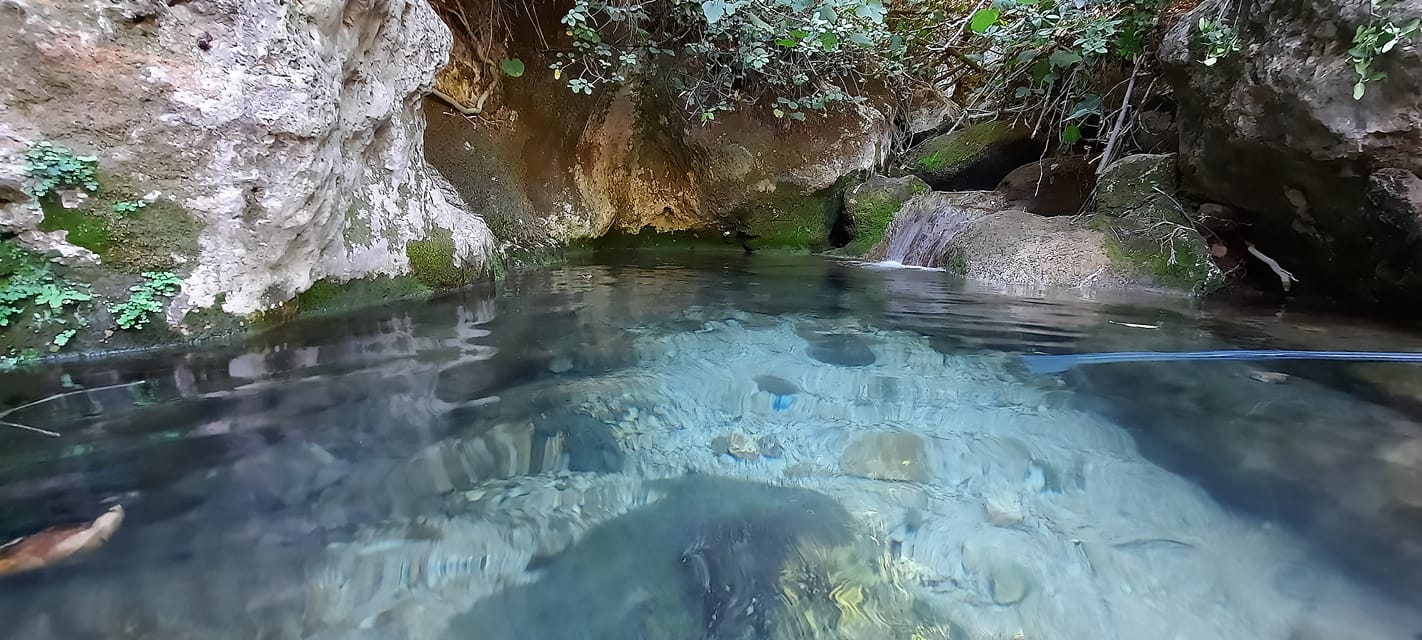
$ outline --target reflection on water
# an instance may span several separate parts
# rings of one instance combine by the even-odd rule
[[[121,530],[100,550],[40,571],[0,577],[0,616],[23,638],[802,639],[958,638],[1406,639],[1422,629],[1422,427],[1422,370],[1405,365],[1322,363],[1140,363],[1083,367],[1058,376],[1031,376],[1017,357],[1023,353],[1250,348],[1422,350],[1416,336],[1317,317],[1272,317],[1157,300],[1070,303],[975,294],[930,271],[873,269],[812,259],[729,257],[670,263],[634,258],[516,275],[499,289],[300,323],[240,344],[69,365],[0,377],[3,407],[85,387],[9,418],[63,433],[56,440],[9,428],[0,432],[0,540],[90,518],[119,503],[129,514]]]

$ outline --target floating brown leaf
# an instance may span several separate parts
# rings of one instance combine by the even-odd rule
[[[94,550],[106,542],[120,526],[125,516],[122,506],[116,505],[88,524],[83,525],[48,528],[36,534],[16,539],[0,547],[0,575],[14,574],[47,566],[76,555]]]

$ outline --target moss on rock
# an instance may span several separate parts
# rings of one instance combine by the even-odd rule
[[[1149,209],[1175,209],[1171,195],[1177,192],[1177,172],[1174,154],[1136,154],[1115,161],[1105,169],[1099,179],[1094,199],[1095,209],[1098,213],[1110,216],[1121,217],[1139,212],[1158,217],[1160,213],[1153,211],[1142,211]]]
[[[834,226],[842,210],[844,190],[857,178],[846,176],[830,187],[809,193],[791,184],[780,184],[771,192],[736,211],[732,217],[748,249],[805,253],[829,248]]]
[[[1043,146],[1032,139],[1030,129],[995,120],[975,124],[931,138],[909,153],[905,159],[905,166],[934,188],[942,190],[992,189],[1008,172],[1035,158]]]
[[[112,239],[106,221],[101,217],[93,215],[86,209],[66,209],[56,200],[47,197],[41,204],[45,216],[38,226],[40,230],[48,232],[65,231],[67,242],[88,249],[102,256],[111,247]]]
[[[844,197],[844,225],[852,240],[834,253],[856,257],[863,256],[882,240],[889,225],[907,200],[930,189],[929,185],[915,176],[910,175],[897,178],[876,176],[848,190]]]
[[[1206,243],[1194,230],[1177,224],[1155,225],[1116,222],[1101,225],[1109,230],[1105,234],[1107,255],[1113,266],[1122,270],[1135,273],[1159,286],[1188,292],[1194,295],[1204,295],[1214,291],[1224,284],[1223,276],[1211,257]]]
[[[434,228],[423,239],[411,241],[406,245],[406,253],[412,276],[420,282],[430,287],[439,288],[452,288],[468,284],[478,279],[482,274],[476,265],[458,262],[452,234],[448,229]]]
[[[38,229],[45,231],[65,230],[67,242],[96,252],[107,268],[123,273],[136,274],[146,271],[168,270],[177,266],[180,257],[194,257],[198,250],[197,238],[199,231],[197,224],[183,208],[170,200],[157,199],[131,212],[120,213],[113,210],[113,205],[120,202],[136,202],[141,190],[112,175],[102,175],[100,190],[76,208],[66,209],[54,198],[46,198],[41,204],[45,216]]]
[[[327,280],[318,281],[287,304],[275,310],[265,313],[261,318],[262,324],[274,324],[299,317],[334,313],[375,306],[403,300],[426,299],[435,290],[417,278],[405,276],[393,277],[378,277],[339,282]]]

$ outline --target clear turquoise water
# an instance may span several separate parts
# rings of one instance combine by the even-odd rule
[[[1093,302],[1017,298],[973,290],[934,271],[881,269],[817,259],[721,256],[621,257],[514,275],[500,287],[301,322],[247,340],[0,374],[0,407],[86,388],[8,418],[62,433],[55,439],[0,429],[0,540],[88,519],[119,503],[128,515],[115,537],[97,551],[40,571],[0,578],[0,616],[16,638],[732,638],[1406,639],[1422,631],[1422,368],[1403,364],[1199,362],[1103,365],[1035,376],[1022,364],[1022,354],[1280,348],[1422,351],[1418,334],[1350,319],[1143,298]]]

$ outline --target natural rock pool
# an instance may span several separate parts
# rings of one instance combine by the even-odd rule
[[[674,259],[625,256],[513,275],[499,287],[296,323],[247,340],[87,362],[60,362],[0,376],[0,409],[65,394],[3,417],[59,436],[0,427],[0,541],[92,519],[117,503],[127,512],[121,528],[99,549],[46,568],[0,577],[0,615],[8,636],[29,640],[105,638],[712,639],[1410,639],[1422,629],[1422,365],[1330,362],[1169,362],[1092,365],[1049,376],[1029,373],[1022,355],[1278,348],[1422,351],[1420,337],[1351,320],[1144,299],[1093,303],[1019,298],[968,289],[935,271],[878,268],[818,259],[724,255]]]

